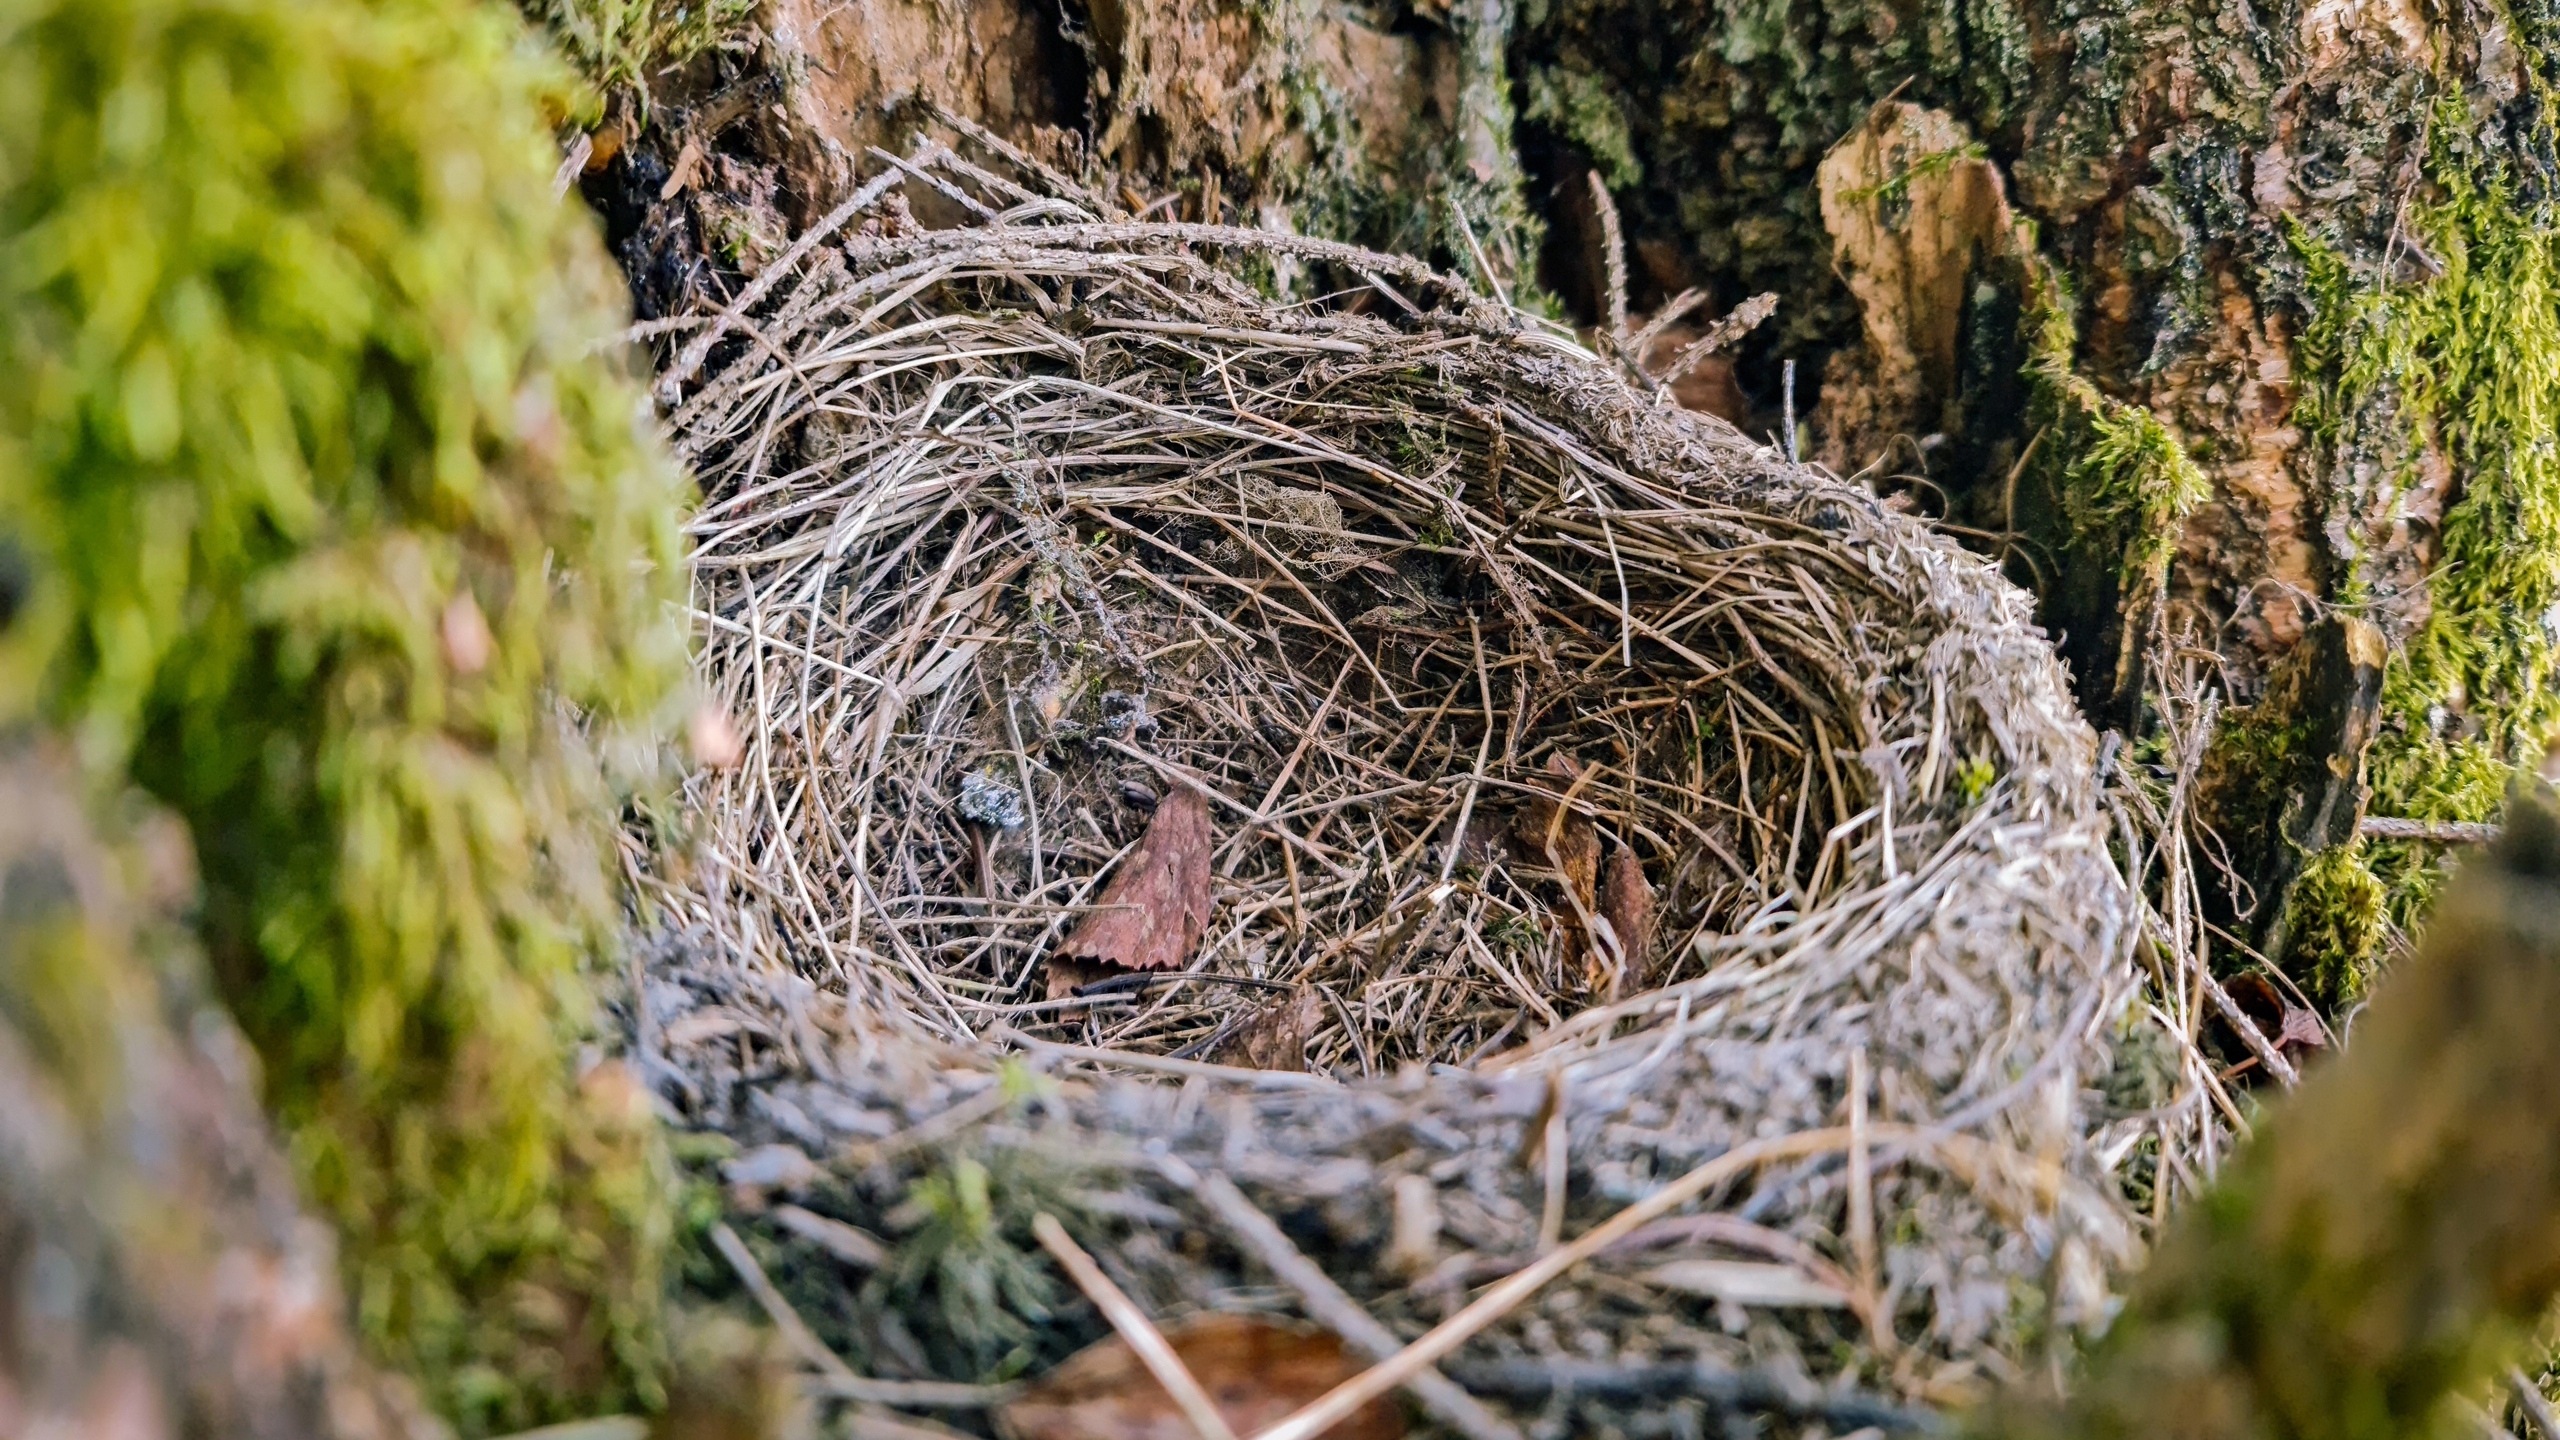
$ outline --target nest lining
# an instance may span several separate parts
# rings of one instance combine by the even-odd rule
[[[1161,1162],[1232,1176],[1277,1216],[1315,1210],[1343,1289],[1409,1334],[1442,1307],[1421,1277],[1381,1263],[1399,1177],[1419,1174],[1464,1222],[1461,1258],[1528,1254],[1734,1145],[1838,1125],[1853,1088],[1873,1121],[1913,1136],[1857,1182],[1881,1216],[1852,1325],[1792,1312],[1776,1330],[1797,1371],[1835,1374],[1883,1333],[1960,1366],[2099,1311],[2129,1239],[2094,1153],[2126,1126],[2087,1095],[2127,988],[2132,903],[2106,852],[2089,735],[2023,597],[1972,558],[1848,488],[1649,395],[1574,344],[1409,263],[1255,232],[1108,222],[1063,184],[1040,196],[929,146],[904,170],[985,213],[968,229],[814,233],[708,331],[669,374],[679,445],[705,480],[694,581],[706,673],[747,724],[744,762],[694,784],[710,864],[674,904],[655,1029],[708,1002],[771,1014],[767,1061],[677,1055],[699,1113],[746,1139],[854,1149],[840,1218],[887,1225],[927,1158],[885,1159],[865,1136],[930,1132],[936,1152],[1022,1157],[1183,1202]],[[1211,816],[1211,908],[1179,967],[1050,989],[1054,956],[1177,790]],[[1720,1355],[1726,1307],[1654,1293],[1559,1328],[1541,1312],[1496,1327],[1488,1357]],[[1847,1272],[1854,1188],[1835,1148],[1716,1192],[1714,1206]],[[1235,1278],[1253,1255],[1148,1242],[1101,1219],[1085,1238],[1137,1290],[1177,1309],[1286,1304]],[[1274,303],[1235,275],[1278,256],[1368,276],[1380,313]],[[1000,1046],[1061,1074],[1117,1059],[1186,1081],[1084,1079],[1030,1108],[984,1104]],[[855,1352],[955,1379],[988,1358],[949,1316],[920,1351],[847,1329]],[[1653,894],[1652,938],[1604,913],[1613,868]],[[1212,1066],[1291,1026],[1289,1077]],[[830,219],[847,226],[890,189],[882,182]]]

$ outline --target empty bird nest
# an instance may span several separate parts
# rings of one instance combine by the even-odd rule
[[[922,142],[717,310],[671,325],[659,393],[705,494],[691,527],[700,664],[741,741],[733,763],[692,780],[693,850],[654,886],[664,905],[634,1035],[674,1105],[721,1143],[744,1237],[733,1257],[769,1305],[807,1320],[835,1395],[973,1411],[1025,1401],[972,1383],[1042,1370],[1105,1327],[1032,1233],[1046,1212],[1158,1323],[1218,1311],[1312,1322],[1364,1360],[1433,1334],[1386,1371],[1437,1425],[1484,1437],[1548,1432],[1594,1406],[1626,1434],[1678,1434],[1708,1411],[1887,1426],[2099,1314],[2131,1241],[2110,1169],[2157,1118],[2109,1109],[2102,1087],[2130,983],[2134,905],[2108,854],[2090,735],[2024,599],[1980,559],[1664,396],[1574,340],[1414,262],[1263,231],[1138,222],[983,136],[977,162]],[[959,215],[965,224],[919,229],[901,189]]]

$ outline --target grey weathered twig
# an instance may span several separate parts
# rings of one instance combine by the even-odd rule
[[[1310,1317],[1375,1362],[1386,1360],[1402,1347],[1396,1336],[1361,1307],[1287,1238],[1286,1234],[1222,1173],[1199,1174],[1175,1161],[1164,1167],[1168,1176],[1191,1191],[1231,1235],[1269,1271],[1298,1294]],[[1429,1414],[1469,1440],[1520,1440],[1517,1428],[1495,1415],[1437,1371],[1426,1367],[1406,1379],[1405,1387]]]

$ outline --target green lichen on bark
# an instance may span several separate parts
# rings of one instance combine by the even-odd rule
[[[1370,133],[1376,98],[1355,96],[1353,89],[1387,80],[1323,61],[1321,31],[1371,23],[1372,18],[1310,0],[1271,0],[1252,8],[1279,69],[1290,137],[1267,146],[1246,183],[1285,209],[1295,230],[1418,257],[1466,276],[1481,289],[1501,285],[1523,299],[1543,229],[1526,201],[1514,139],[1516,119],[1507,57],[1514,23],[1513,0],[1461,0],[1431,12],[1437,21],[1416,44],[1416,63],[1429,75],[1446,69],[1450,83],[1423,86],[1418,113],[1398,117],[1407,128],[1395,136]]]
[[[102,788],[133,778],[187,819],[204,865],[201,928],[223,995],[264,1057],[267,1094],[310,1198],[337,1223],[361,1331],[469,1430],[654,1399],[665,1181],[644,1098],[609,1066],[579,1081],[570,1051],[589,1023],[582,964],[617,919],[609,875],[617,800],[664,709],[682,673],[676,522],[684,486],[637,424],[639,391],[587,352],[623,313],[588,217],[554,198],[544,106],[565,84],[505,8],[432,0],[302,5],[286,0],[0,0],[0,528],[25,559],[33,588],[0,647],[0,712],[58,726]]]

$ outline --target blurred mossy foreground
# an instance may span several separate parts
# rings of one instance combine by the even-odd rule
[[[589,1023],[582,969],[615,915],[609,868],[619,805],[681,680],[679,476],[642,433],[638,389],[587,355],[622,305],[584,209],[555,199],[544,105],[566,92],[511,10],[450,0],[0,0],[0,543],[26,597],[0,644],[0,716],[63,730],[101,794],[134,779],[187,818],[205,877],[200,926],[226,998],[264,1057],[266,1090],[310,1197],[337,1221],[357,1317],[379,1354],[422,1378],[440,1409],[472,1431],[655,1400],[667,1188],[644,1094],[611,1065],[577,1075],[573,1047]]]

